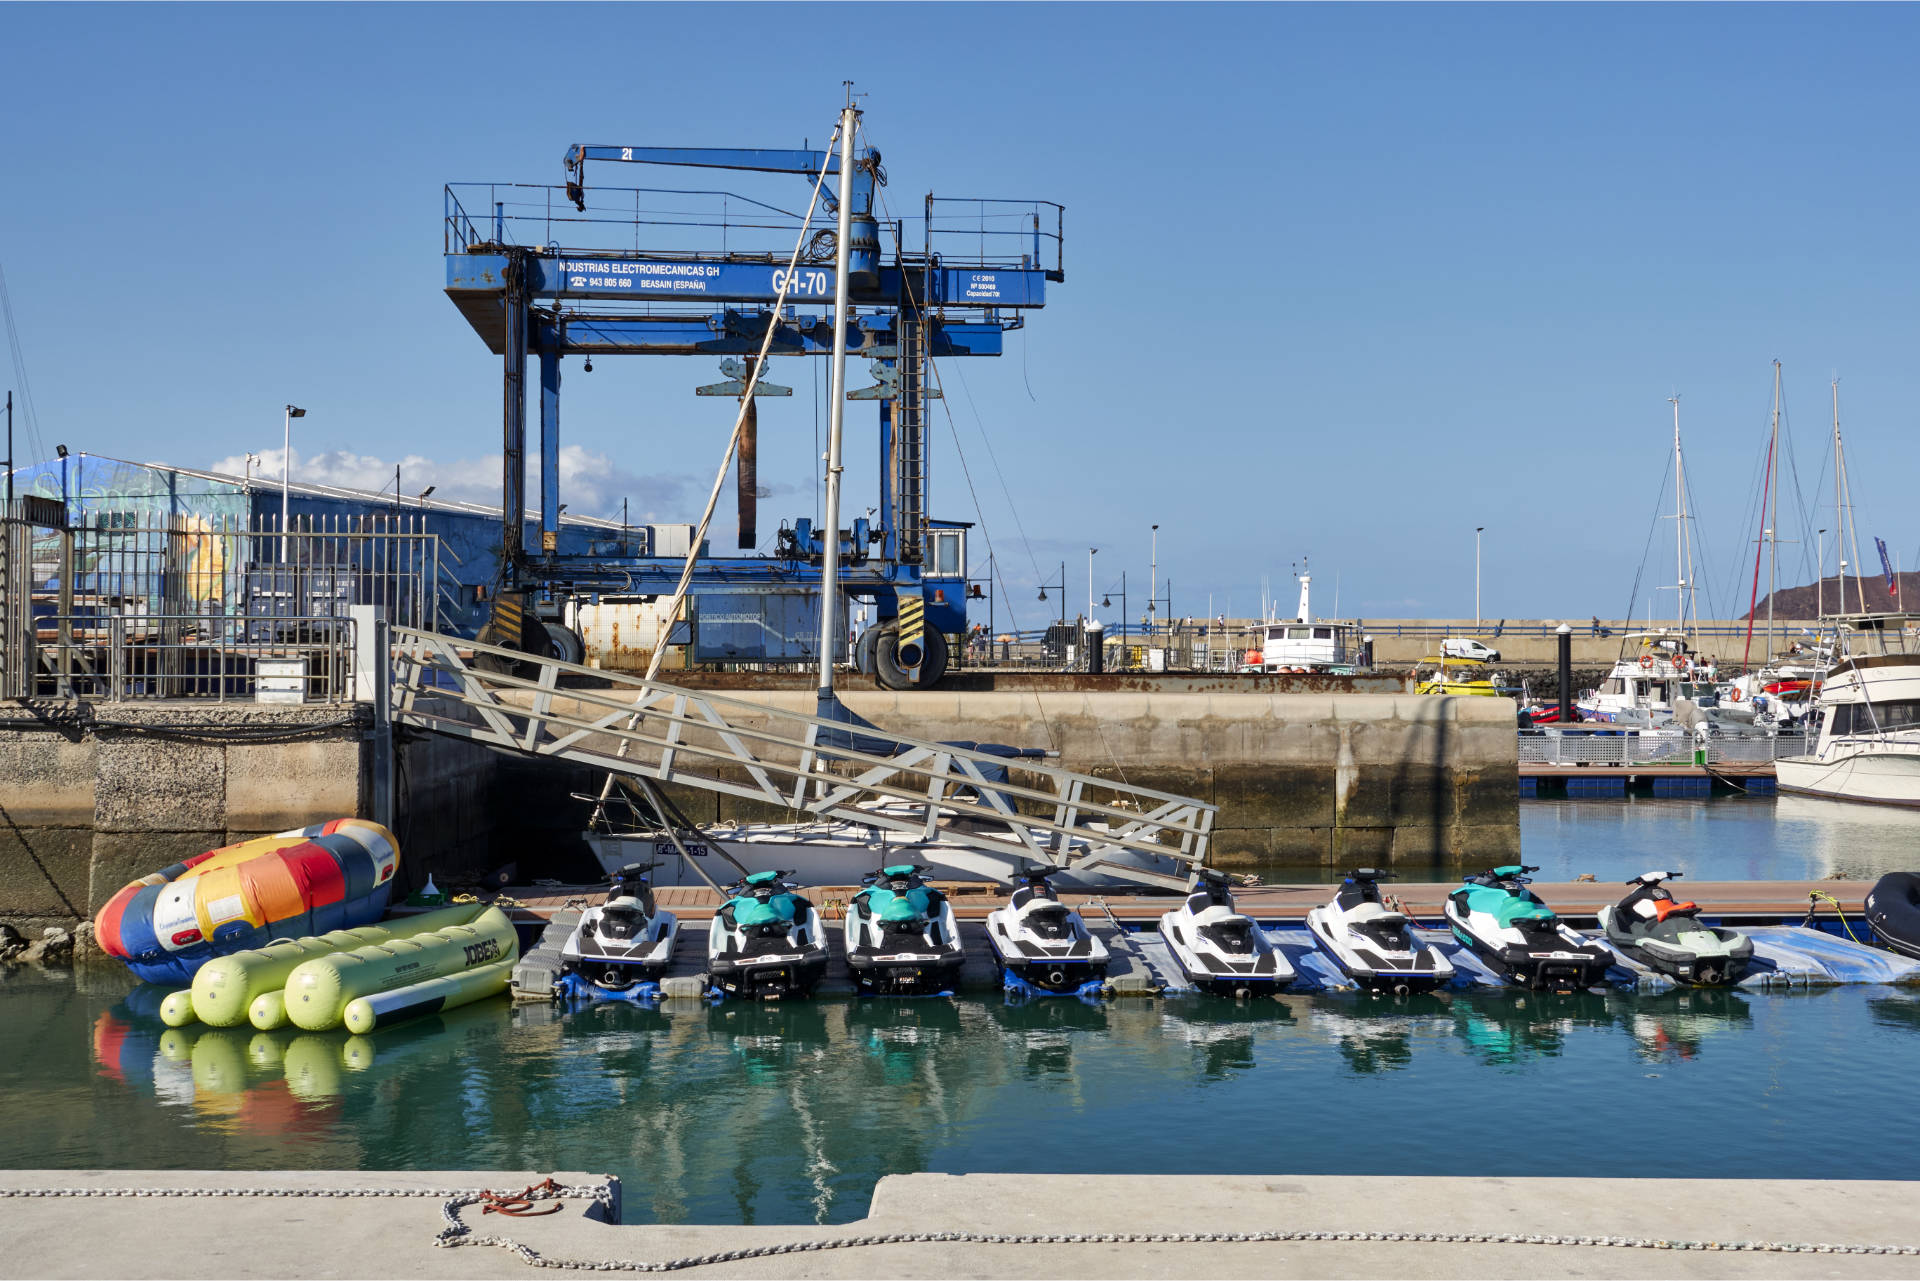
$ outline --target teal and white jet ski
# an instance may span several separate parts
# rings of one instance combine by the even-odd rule
[[[709,978],[722,995],[761,999],[808,995],[825,972],[829,955],[818,909],[783,879],[792,872],[772,869],[751,875],[727,889],[732,897],[711,920],[708,944]]]
[[[1612,963],[1612,953],[1575,932],[1527,888],[1534,866],[1503,865],[1472,877],[1448,896],[1444,912],[1456,938],[1490,967],[1511,982],[1530,988],[1568,991],[1600,984]]]
[[[852,896],[845,914],[845,946],[847,963],[859,992],[896,995],[930,995],[954,991],[965,955],[953,910],[945,894],[922,879],[927,867],[905,862],[885,867],[864,877],[864,888]]]

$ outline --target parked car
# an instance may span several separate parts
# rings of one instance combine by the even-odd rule
[[[1442,643],[1442,653],[1444,657],[1485,662],[1499,662],[1501,657],[1500,652],[1475,639],[1456,637],[1445,639]]]

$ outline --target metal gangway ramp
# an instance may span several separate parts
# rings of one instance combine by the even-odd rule
[[[388,627],[387,716],[392,723],[470,739],[505,751],[569,760],[623,776],[688,786],[778,807],[796,818],[846,822],[987,854],[981,862],[1011,869],[1023,861],[1119,877],[1153,888],[1185,890],[1192,868],[1204,864],[1216,805],[1025,759],[1000,782],[1007,758],[616,672],[589,668],[423,630]]]

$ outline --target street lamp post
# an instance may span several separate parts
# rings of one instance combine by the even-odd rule
[[[283,457],[280,562],[283,566],[287,562],[288,540],[290,456],[290,424],[292,419],[305,416],[306,410],[287,403],[283,420]]]
[[[1089,548],[1088,606],[1087,616],[1090,621],[1094,616],[1094,590],[1093,557],[1097,554],[1098,548]]]
[[[1048,599],[1047,592],[1051,586],[1060,592],[1060,617],[1059,630],[1054,634],[1063,662],[1065,654],[1065,581],[1064,562],[1060,563],[1060,578],[1056,584],[1041,583],[1038,600],[1044,602]]]
[[[1476,527],[1475,586],[1475,627],[1477,632],[1481,626],[1481,537],[1485,527]]]
[[[1156,614],[1157,570],[1157,538],[1158,524],[1152,524],[1152,549],[1148,604],[1150,617]],[[1151,646],[1153,641],[1154,625],[1157,621],[1157,616],[1150,618],[1148,641]]]

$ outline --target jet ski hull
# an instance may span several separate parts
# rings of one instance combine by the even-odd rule
[[[1089,935],[1081,936],[1053,948],[1021,938],[1010,937],[1003,922],[995,919],[999,912],[989,917],[988,942],[1003,976],[1013,978],[1038,991],[1055,994],[1076,994],[1088,984],[1104,981],[1111,959],[1103,945]]]
[[[1753,941],[1733,931],[1703,925],[1689,933],[1710,934],[1715,941],[1712,947],[1694,948],[1666,940],[1635,937],[1617,928],[1618,908],[1601,908],[1599,919],[1607,942],[1624,955],[1654,971],[1687,985],[1703,987],[1724,986],[1738,983],[1752,965]]]
[[[1306,915],[1307,926],[1316,943],[1355,984],[1370,991],[1382,991],[1400,994],[1431,991],[1452,982],[1456,972],[1452,965],[1433,946],[1422,946],[1412,954],[1381,951],[1347,939],[1343,930],[1337,934],[1328,920],[1326,908],[1314,908]]]
[[[639,984],[657,982],[671,966],[680,924],[672,912],[658,912],[652,917],[642,937],[629,940],[604,937],[598,929],[601,918],[599,908],[589,908],[562,948],[561,974],[575,974],[584,982],[610,993],[620,993]]]
[[[1216,995],[1267,994],[1277,991],[1295,977],[1295,971],[1282,953],[1268,941],[1243,956],[1211,951],[1203,954],[1194,945],[1190,921],[1181,920],[1182,912],[1166,913],[1159,920],[1158,931],[1178,967],[1189,982],[1201,991]]]
[[[1553,947],[1531,946],[1513,941],[1485,939],[1459,921],[1450,906],[1447,915],[1454,937],[1473,954],[1507,981],[1529,988],[1562,991],[1591,987],[1602,983],[1612,963],[1612,956],[1604,950],[1592,947],[1577,947],[1563,942]]]
[[[802,936],[805,941],[796,943],[790,934],[736,938],[721,916],[715,916],[710,926],[708,954],[708,979],[722,996],[764,1000],[809,996],[827,970],[828,957],[817,911],[809,906]]]

